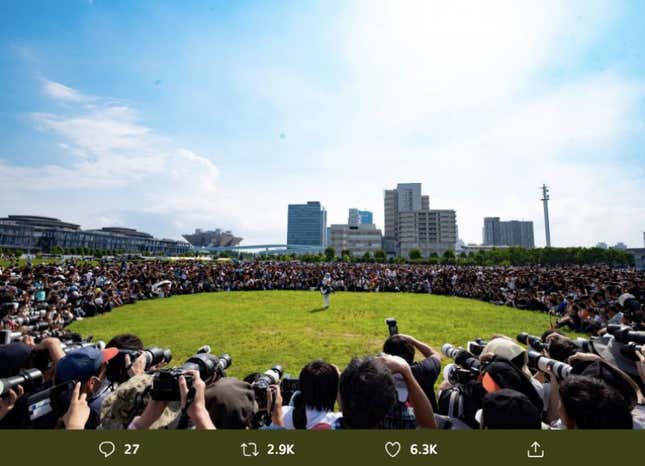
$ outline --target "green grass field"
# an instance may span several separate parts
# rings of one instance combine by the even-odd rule
[[[334,293],[330,310],[321,311],[322,299],[317,291],[267,291],[263,292],[227,292],[180,296],[141,302],[121,307],[109,313],[73,323],[69,328],[85,336],[93,334],[95,339],[108,340],[117,333],[130,332],[139,335],[147,346],[153,345],[172,348],[174,364],[180,364],[204,344],[210,344],[214,353],[228,352],[234,360],[228,374],[240,378],[251,372],[264,371],[276,363],[282,364],[286,372],[297,376],[301,368],[312,359],[322,358],[343,368],[352,357],[379,352],[388,333],[384,318],[397,317],[400,332],[412,335],[438,349],[446,342],[461,345],[476,337],[488,338],[495,333],[503,333],[513,337],[522,331],[539,334],[549,326],[546,314],[503,307],[466,299],[420,294],[390,293]]]

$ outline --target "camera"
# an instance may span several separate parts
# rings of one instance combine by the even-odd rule
[[[28,369],[20,372],[18,375],[6,378],[0,379],[0,398],[5,398],[10,390],[15,389],[20,384],[26,392],[28,392],[39,386],[42,382],[42,372],[37,369]]]
[[[638,361],[637,353],[641,353],[642,349],[642,345],[638,345],[637,343],[633,342],[629,342],[620,348],[621,354],[627,358],[634,361]]]
[[[263,410],[272,411],[273,406],[267,406],[267,399],[266,395],[267,389],[272,385],[280,384],[283,373],[282,365],[275,365],[262,374],[259,375],[252,384],[252,387],[254,391],[256,400],[260,409]]]
[[[545,372],[546,372],[550,369],[559,379],[563,379],[569,376],[572,368],[570,365],[553,359],[547,358],[537,351],[529,350],[528,353],[528,363],[531,368]]]
[[[465,369],[463,369],[454,363],[446,365],[443,371],[444,379],[448,381],[452,385],[466,384],[468,382],[476,379],[479,374]]]
[[[13,332],[9,330],[0,330],[0,345],[5,345],[18,341],[22,338],[22,333],[18,332]]]
[[[454,360],[456,364],[465,370],[477,375],[479,374],[481,363],[478,358],[463,348],[458,348],[453,345],[447,343],[442,346],[442,353],[446,356]]]
[[[221,377],[225,376],[225,370],[232,364],[232,359],[230,355],[224,354],[218,357],[207,353],[197,353],[186,361],[183,365],[175,368],[161,369],[154,373],[151,394],[152,399],[160,401],[176,401],[180,399],[179,386],[179,377],[184,375],[189,390],[193,382],[192,375],[186,373],[186,371],[193,370],[199,371],[200,378],[207,383],[214,376]]]
[[[107,376],[110,381],[118,383],[122,383],[130,378],[128,371],[129,367],[126,367],[125,361],[125,357],[129,356],[131,364],[143,354],[145,359],[145,372],[149,371],[153,367],[163,362],[168,363],[172,360],[172,354],[170,349],[166,349],[155,347],[151,347],[145,350],[129,349],[119,349],[119,354],[107,363]]]
[[[399,334],[398,329],[397,322],[396,318],[390,317],[392,318],[387,318],[386,317],[385,322],[388,327],[389,335],[391,336]]]
[[[517,335],[517,341],[527,346],[536,351],[541,351],[548,350],[548,345],[543,342],[541,338],[527,333],[523,332]]]
[[[472,341],[468,341],[467,344],[467,351],[476,356],[480,356],[483,351],[484,348],[488,342],[487,341],[480,338],[477,339]]]
[[[645,331],[634,331],[628,326],[621,325],[617,324],[607,325],[607,332],[613,336],[617,342],[626,344],[630,342],[633,342],[637,344],[645,344]]]

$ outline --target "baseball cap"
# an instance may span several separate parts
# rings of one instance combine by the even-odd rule
[[[149,393],[152,385],[153,376],[149,374],[141,374],[133,377],[121,384],[103,400],[101,407],[101,418],[100,429],[111,430],[125,430],[135,417],[142,414],[151,398]],[[158,429],[168,426],[176,420],[181,409],[179,401],[174,401],[169,403],[160,416],[150,427],[150,429]]]
[[[517,368],[521,370],[529,376],[532,376],[527,366],[528,360],[528,352],[518,344],[508,339],[499,337],[488,342],[482,351],[482,354],[492,353],[513,363]]]
[[[205,393],[205,401],[207,410],[213,422],[217,428],[224,429],[243,429],[248,426],[258,410],[254,392],[251,384],[231,377],[226,377],[207,387]]]
[[[580,361],[573,365],[571,375],[580,375],[592,377],[603,381],[618,391],[630,405],[630,409],[634,408],[637,402],[638,392],[638,387],[627,375],[604,360],[597,360],[593,361]]]
[[[88,346],[71,351],[59,361],[56,367],[55,383],[58,384],[69,381],[75,381],[84,382],[88,380],[93,376],[97,375],[100,369],[101,365],[107,362],[116,356],[120,351],[116,348],[108,348],[101,350],[93,346]]]
[[[482,404],[482,409],[477,412],[476,419],[483,427],[490,429],[541,429],[541,413],[529,399],[526,395],[517,391],[510,389],[502,389],[495,392],[486,394],[483,399]]]

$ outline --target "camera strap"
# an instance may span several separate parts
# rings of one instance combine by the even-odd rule
[[[177,425],[177,429],[184,430],[188,428],[190,417],[189,419],[188,410],[194,401],[195,393],[195,388],[191,387],[188,392],[187,395],[186,405],[182,408],[179,420]]]

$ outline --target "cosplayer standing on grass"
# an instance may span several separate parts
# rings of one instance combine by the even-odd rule
[[[331,285],[331,277],[329,273],[326,273],[322,281],[319,289],[321,294],[322,294],[324,303],[323,308],[328,309],[330,305],[330,296],[334,291]]]

